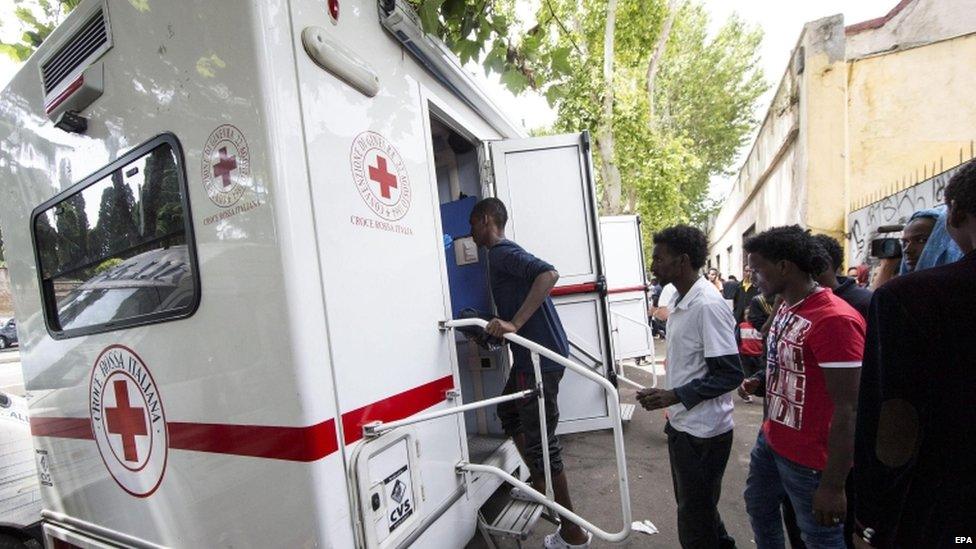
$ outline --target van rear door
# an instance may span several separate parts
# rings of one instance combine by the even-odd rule
[[[646,269],[641,239],[640,218],[635,215],[601,217],[601,234],[604,244],[604,253],[615,361],[632,358],[654,360],[653,338],[647,320],[648,304]]]
[[[608,309],[588,134],[584,133],[494,141],[488,144],[496,196],[506,203],[509,214],[508,236],[532,253],[555,266],[560,274],[559,283],[552,293],[555,305],[571,343],[571,357],[605,376],[611,375],[612,349],[609,333]],[[611,427],[607,407],[618,403],[609,401],[604,389],[572,372],[567,372],[560,386],[560,433],[577,432]]]

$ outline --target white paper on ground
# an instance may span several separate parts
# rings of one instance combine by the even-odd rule
[[[636,521],[632,523],[632,530],[650,535],[655,534],[659,532],[655,525],[649,520],[644,520],[642,521]]]

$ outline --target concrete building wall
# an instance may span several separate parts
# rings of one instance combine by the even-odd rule
[[[976,60],[976,33],[919,47],[852,61],[849,65],[849,91],[848,110],[850,149],[849,153],[851,200],[862,203],[888,195],[949,168],[970,157],[972,140],[976,138],[976,102],[972,98],[976,83],[976,75],[969,60]]]
[[[728,198],[710,225],[710,258],[727,257],[728,246],[733,246],[731,265],[723,258],[723,270],[736,273],[742,269],[741,234],[754,224],[758,232],[777,225],[796,223],[818,233],[827,233],[842,242],[849,241],[848,213],[972,158],[976,144],[976,103],[970,98],[976,79],[967,62],[976,58],[976,3],[972,0],[904,0],[882,17],[845,27],[841,14],[805,24],[774,101]],[[866,235],[872,228],[861,227]]]
[[[970,33],[976,28],[976,6],[972,0],[902,0],[887,14],[876,19],[851,25],[847,30],[847,59],[854,59],[894,50],[911,48]]]
[[[846,99],[845,93],[846,71],[844,52],[844,29],[842,16],[832,16],[805,25],[790,63],[748,157],[727,200],[715,219],[710,232],[710,261],[715,264],[717,255],[723,257],[722,266],[723,273],[741,274],[744,258],[742,252],[743,234],[754,227],[757,233],[773,226],[788,224],[808,225],[812,218],[820,229],[839,235],[843,234],[844,210],[835,215],[823,211],[821,203],[843,196],[845,185],[844,153],[846,130],[843,116],[825,117],[822,112],[844,113]]]
[[[716,254],[722,258],[720,267],[724,274],[741,275],[743,234],[754,226],[760,231],[772,225],[799,221],[799,212],[796,205],[801,203],[796,165],[797,161],[796,146],[799,124],[800,76],[797,64],[791,63],[785,72],[748,156],[741,168],[728,199],[712,224],[713,228],[709,235],[710,246],[709,265],[716,265]],[[731,258],[727,252],[731,246]]]
[[[847,95],[844,21],[843,16],[837,15],[806,24],[803,36],[803,47],[805,54],[805,66],[801,98],[799,148],[802,156],[799,168],[803,185],[799,192],[805,199],[799,208],[802,225],[815,231],[843,238],[845,210],[835,206],[845,204],[847,125],[846,109]]]

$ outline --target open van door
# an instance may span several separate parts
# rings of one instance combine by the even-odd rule
[[[594,182],[592,177],[589,135],[585,133],[493,141],[488,143],[490,169],[496,196],[506,204],[509,215],[507,235],[531,253],[555,266],[560,274],[559,283],[552,293],[554,302],[571,344],[571,358],[605,376],[612,376],[612,347]],[[560,433],[578,432],[611,427],[607,406],[618,406],[618,402],[610,402],[602,388],[574,373],[568,371],[560,384]]]
[[[647,318],[649,309],[647,280],[640,226],[640,219],[638,215],[604,216],[600,219],[607,281],[609,306],[615,355],[619,370],[619,360],[628,359],[647,360],[654,364],[654,344],[651,330]]]

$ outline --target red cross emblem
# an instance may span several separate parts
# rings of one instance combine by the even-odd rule
[[[128,389],[126,380],[115,380],[113,384],[116,400],[116,407],[105,409],[108,433],[119,434],[122,438],[125,461],[138,462],[138,454],[136,444],[136,436],[148,436],[148,431],[146,425],[144,408],[134,408],[130,406]]]
[[[398,188],[397,177],[387,171],[387,162],[384,156],[376,156],[377,163],[376,167],[369,166],[369,178],[379,184],[382,197],[387,199],[391,198],[390,188]]]
[[[213,167],[213,172],[216,177],[220,177],[224,188],[230,187],[232,184],[231,177],[231,172],[237,168],[236,156],[227,154],[227,147],[223,147],[218,150],[219,160]]]

